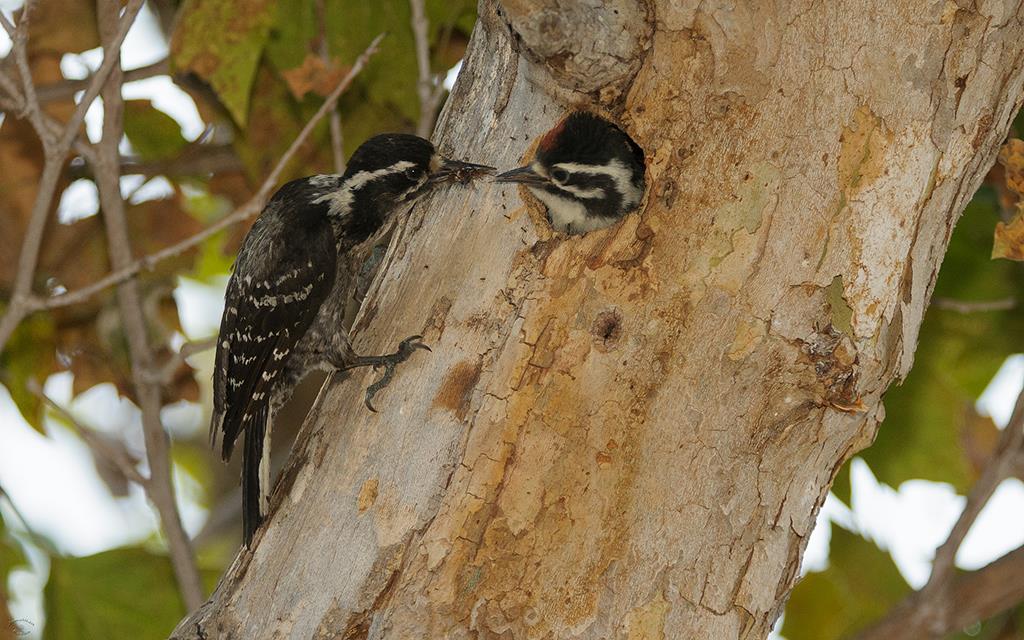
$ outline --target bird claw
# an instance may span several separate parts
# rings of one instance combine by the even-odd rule
[[[429,346],[421,342],[423,335],[415,335],[407,338],[400,343],[395,353],[381,356],[379,362],[373,366],[376,369],[383,366],[384,372],[381,377],[366,388],[364,404],[371,412],[377,413],[372,401],[376,394],[390,383],[394,376],[398,364],[405,361],[418,349],[431,350]]]

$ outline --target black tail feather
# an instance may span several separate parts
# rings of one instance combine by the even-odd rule
[[[260,510],[261,494],[270,488],[261,488],[260,465],[263,454],[264,438],[266,425],[266,409],[259,411],[245,431],[245,447],[242,465],[242,491],[243,533],[244,545],[249,548],[253,538],[262,521],[262,515]]]

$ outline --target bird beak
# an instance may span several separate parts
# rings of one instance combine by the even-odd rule
[[[484,175],[493,175],[496,170],[494,167],[455,160],[445,158],[441,167],[430,176],[429,183],[435,184],[449,182],[458,182],[462,184],[466,184]]]
[[[495,181],[503,183],[518,183],[526,185],[542,185],[547,183],[547,179],[534,171],[530,165],[520,167],[495,176]]]

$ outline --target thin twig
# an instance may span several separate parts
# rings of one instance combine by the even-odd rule
[[[153,379],[150,381],[163,385],[169,384],[173,379],[175,373],[188,357],[214,348],[216,344],[216,336],[201,340],[185,342],[181,347],[168,358],[166,362],[158,367],[157,371],[153,372]]]
[[[343,150],[343,138],[341,118],[339,110],[336,106],[329,114],[329,123],[331,142],[331,147],[335,171],[338,175],[344,173],[346,165]],[[326,17],[325,0],[316,0],[316,8],[319,27],[319,54],[326,68],[330,66],[329,46],[326,29]]]
[[[158,176],[205,176],[219,173],[243,170],[243,165],[230,144],[199,144],[189,146],[181,153],[175,157],[164,160],[146,160],[133,156],[121,156],[121,175],[138,175],[150,178]],[[72,166],[67,172],[69,179],[92,178],[91,170],[88,165]]]
[[[26,386],[27,390],[38,398],[65,421],[72,425],[86,444],[97,458],[105,459],[115,465],[125,477],[143,487],[147,485],[148,479],[139,472],[136,466],[137,462],[130,457],[124,449],[111,445],[106,438],[98,433],[92,428],[81,422],[66,409],[46,394],[36,380],[30,379]]]
[[[14,41],[15,33],[16,30],[14,26],[0,10],[0,23],[11,40]]]
[[[257,214],[263,207],[284,169],[318,123],[330,110],[377,50],[384,33],[376,37],[356,61],[349,72],[305,126],[264,181],[256,194],[232,213],[192,236],[176,244],[139,259],[123,267],[114,269],[111,273],[92,284],[56,296],[31,300],[30,311],[58,308],[83,302],[98,292],[123,282],[167,259],[177,256],[198,245],[221,230]]]
[[[20,510],[7,491],[0,485],[0,498],[6,500],[8,506],[18,520],[19,520],[23,530],[33,545],[51,555],[58,556],[60,553],[47,538],[38,534],[31,526],[28,520]]]
[[[87,89],[93,78],[93,73],[83,79],[75,79],[42,86],[37,88],[38,98],[41,104],[71,98],[78,92]],[[165,58],[153,63],[123,72],[124,83],[131,82],[169,74],[169,60]]]
[[[443,95],[443,86],[430,71],[429,26],[424,7],[424,0],[409,0],[411,12],[411,25],[414,37],[418,74],[417,90],[420,106],[420,115],[416,129],[417,135],[427,139],[433,131],[438,106]]]
[[[996,450],[968,495],[964,509],[952,529],[946,540],[936,551],[931,574],[927,583],[920,591],[921,615],[930,620],[929,626],[936,629],[945,627],[944,614],[949,611],[949,589],[954,577],[955,557],[967,534],[1000,483],[1012,473],[1017,459],[1024,445],[1024,390],[1017,399],[1012,416],[1000,437]]]
[[[127,340],[132,369],[133,384],[142,414],[143,432],[150,478],[145,486],[148,497],[158,512],[181,596],[188,611],[198,609],[204,598],[202,586],[190,540],[182,525],[176,502],[172,476],[169,439],[160,419],[162,389],[160,385],[150,380],[155,364],[137,280],[131,280],[120,285],[117,292],[120,316]],[[102,90],[104,105],[103,135],[96,154],[95,174],[107,236],[107,247],[111,264],[116,268],[129,264],[133,258],[124,203],[120,190],[120,159],[118,147],[123,135],[123,99],[121,93],[122,76],[119,64],[119,54],[115,50],[108,79]],[[119,0],[101,0],[98,8],[100,32],[103,40],[109,43],[116,35]]]
[[[52,148],[57,139],[53,132],[44,121],[41,107],[38,100],[28,60],[27,50],[28,30],[32,13],[35,7],[35,0],[30,0],[25,4],[17,26],[12,36],[13,54],[18,72],[21,78],[22,90],[22,112],[29,120],[43,144],[45,150]]]
[[[952,311],[963,314],[968,314],[980,312],[986,312],[1010,310],[1015,308],[1018,303],[1017,299],[1013,297],[986,301],[966,301],[949,298],[937,297],[933,299],[933,304],[938,308]]]
[[[45,144],[46,138],[39,134],[44,142],[45,162],[19,256],[13,289],[8,306],[0,322],[0,353],[24,317],[33,310],[31,291],[46,225],[56,193],[56,188],[61,176],[66,155],[79,135],[86,111],[97,95],[113,67],[122,43],[142,4],[142,0],[129,0],[125,13],[119,24],[117,33],[104,48],[104,60],[71,118],[64,126],[64,130],[55,143]],[[25,107],[30,111],[41,111],[37,102]],[[14,48],[23,47],[26,43],[15,41]],[[31,84],[31,77],[24,76],[22,81]],[[5,29],[9,26],[5,19]]]
[[[60,148],[69,149],[75,137],[79,136],[79,131],[89,107],[101,91],[115,64],[119,62],[119,52],[126,36],[143,4],[143,0],[128,0],[123,17],[119,22],[117,33],[104,47],[104,54],[102,63],[93,75],[90,83],[71,118],[66,125],[64,134],[60,141]]]
[[[69,79],[59,82],[36,87],[36,92],[39,103],[43,105],[57,101],[71,99],[77,92],[85,90],[92,81],[93,75],[92,74],[82,79]],[[156,62],[124,72],[124,82],[127,83],[169,74],[169,60],[165,58]],[[19,111],[21,109],[13,95],[9,101],[0,97],[0,109]]]

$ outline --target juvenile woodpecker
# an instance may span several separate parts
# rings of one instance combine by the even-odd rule
[[[227,287],[216,352],[211,439],[222,438],[222,458],[228,461],[239,435],[245,434],[242,470],[244,544],[248,547],[269,506],[270,481],[269,477],[270,435],[275,411],[287,400],[302,377],[313,369],[341,371],[362,366],[385,367],[384,376],[367,390],[366,403],[390,379],[395,367],[418,348],[426,348],[416,335],[403,341],[395,353],[379,356],[360,356],[353,351],[342,319],[354,280],[350,252],[382,227],[401,205],[426,192],[431,186],[453,180],[465,182],[492,168],[443,158],[427,140],[404,134],[384,134],[372,138],[356,149],[343,175],[320,175],[289,181],[274,194],[244,239]]]
[[[556,230],[569,234],[580,234],[611,225],[638,206],[644,192],[644,155],[639,146],[617,126],[603,118],[588,112],[577,111],[570,114],[542,137],[533,160],[530,164],[495,176],[498,182],[524,184],[547,208],[549,221]]]

